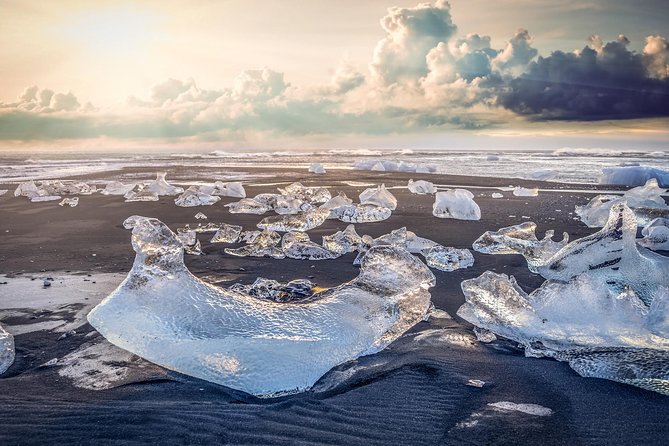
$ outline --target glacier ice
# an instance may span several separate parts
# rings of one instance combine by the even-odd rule
[[[352,204],[352,200],[345,195],[347,194],[340,192],[337,196],[333,197],[319,207],[330,210],[330,216],[327,218],[333,219],[337,219],[340,215],[343,207],[348,206]]]
[[[5,189],[0,189],[0,196],[2,196],[9,192],[9,190]]]
[[[524,256],[527,261],[529,269],[536,273],[539,266],[544,264],[554,255],[568,243],[569,237],[567,233],[563,233],[563,240],[558,242],[552,240],[554,233],[552,230],[546,231],[545,236],[542,240],[538,240],[536,236],[536,224],[532,222],[524,222],[517,225],[502,228],[497,231],[487,231],[476,240],[472,246],[475,251],[487,254],[519,254]]]
[[[222,223],[219,228],[212,238],[210,242],[213,243],[234,243],[238,241],[242,232],[242,226],[237,225],[233,225]]]
[[[665,187],[669,187],[669,172],[657,168],[641,166],[625,166],[621,167],[603,168],[600,179],[600,183],[630,186],[640,186],[653,178],[660,184]]]
[[[302,185],[300,182],[295,182],[284,188],[278,188],[278,190],[282,195],[300,199],[305,202],[312,204],[318,204],[326,202],[332,198],[330,191],[324,187],[310,187]]]
[[[160,196],[170,196],[179,194],[184,192],[184,189],[180,187],[174,186],[168,183],[166,179],[166,172],[158,172],[156,175],[156,180],[146,185],[145,190],[150,192],[154,192]]]
[[[206,219],[208,218],[204,213],[200,212],[198,212],[194,217],[194,218],[199,220],[202,219]]]
[[[124,195],[134,189],[135,183],[125,184],[119,181],[113,181],[108,183],[102,191],[101,189],[101,194],[106,195]]]
[[[90,195],[97,192],[97,188],[86,183],[73,180],[43,180],[38,183],[31,181],[20,183],[14,193],[15,197],[24,196],[29,198],[31,202],[38,202],[53,201],[61,199],[63,195]]]
[[[479,206],[473,199],[474,195],[470,191],[463,189],[454,189],[436,193],[435,197],[435,201],[433,205],[433,215],[439,218],[451,218],[463,220],[480,220],[481,216],[481,211]]]
[[[367,204],[350,204],[352,205],[342,206],[336,209],[337,218],[341,221],[348,223],[363,223],[383,221],[389,218],[392,212],[389,208],[385,207]]]
[[[311,173],[321,174],[325,174],[326,173],[325,169],[322,164],[318,163],[312,163],[309,167],[308,171]]]
[[[257,224],[257,227],[261,229],[268,229],[281,232],[298,231],[307,231],[323,224],[330,214],[328,209],[316,208],[299,214],[289,215],[282,215],[266,217]]]
[[[227,248],[223,251],[230,255],[241,257],[269,257],[277,259],[281,259],[285,258],[285,255],[278,245],[281,241],[281,237],[277,232],[266,229],[261,232],[248,234],[249,235],[247,244],[238,248]]]
[[[397,205],[397,200],[395,196],[386,189],[385,184],[382,184],[375,188],[369,188],[365,190],[359,195],[360,203],[362,205],[371,205],[388,208],[392,211],[396,209]]]
[[[139,184],[131,190],[124,194],[125,201],[128,202],[156,201],[160,200],[157,192],[147,190],[143,184]]]
[[[271,207],[267,205],[257,201],[251,198],[244,198],[237,202],[226,204],[225,207],[227,207],[230,213],[237,213],[254,214],[258,215],[263,214],[271,210]]]
[[[283,236],[281,248],[286,257],[294,259],[313,260],[322,260],[333,259],[338,257],[342,254],[331,251],[326,248],[311,241],[309,235],[304,232],[288,232]]]
[[[407,231],[406,236],[406,249],[410,252],[415,254],[424,252],[424,250],[432,248],[436,246],[440,246],[439,244],[429,239],[417,236],[413,231]]]
[[[513,194],[514,196],[525,197],[533,197],[538,196],[539,191],[538,188],[527,188],[518,186],[513,189]]]
[[[540,169],[529,172],[527,175],[527,178],[536,180],[545,181],[551,180],[556,178],[559,176],[559,172],[551,169]]]
[[[362,238],[356,231],[354,225],[350,224],[343,231],[339,231],[331,235],[322,236],[322,246],[329,251],[343,255],[357,250],[362,243]]]
[[[13,336],[6,331],[0,325],[0,375],[4,373],[12,364],[14,362],[15,354],[14,340]]]
[[[245,285],[238,283],[229,287],[228,290],[234,291],[261,299],[266,299],[282,303],[303,301],[313,295],[316,287],[311,281],[303,279],[297,279],[284,284],[275,280],[258,277],[251,285]]]
[[[418,194],[432,194],[436,193],[436,189],[433,183],[423,180],[413,181],[411,178],[408,183],[408,189],[411,193]]]
[[[209,194],[217,196],[221,196],[241,198],[246,198],[246,192],[241,182],[226,182],[216,181],[214,186]]]
[[[495,193],[492,193],[491,197],[496,199],[505,197],[503,195],[503,194],[497,192],[493,192]]]
[[[271,396],[306,390],[334,366],[381,350],[426,316],[431,304],[429,290],[436,279],[425,265],[408,252],[387,246],[372,248],[365,257],[358,277],[348,283],[310,295],[304,302],[276,302],[271,299],[255,297],[239,290],[221,288],[205,283],[191,274],[184,265],[182,245],[173,232],[159,220],[135,216],[126,220],[126,226],[133,226],[132,244],[137,254],[133,268],[121,285],[89,313],[88,320],[93,327],[112,343],[157,364],[173,370],[261,396]]]
[[[189,207],[213,205],[222,199],[218,196],[211,195],[201,191],[197,186],[191,186],[178,197],[174,201],[175,205],[182,207]]]
[[[74,207],[78,205],[79,201],[79,197],[74,197],[70,198],[64,198],[59,204],[59,205],[64,207],[65,206]]]
[[[636,241],[643,247],[653,250],[669,250],[669,219],[663,218],[656,218],[644,226],[640,235],[644,237]]]
[[[453,271],[458,269],[467,268],[474,264],[474,258],[471,252],[467,249],[462,249],[440,246],[435,246],[430,248],[423,250],[423,254],[426,260],[427,266],[443,271]]]

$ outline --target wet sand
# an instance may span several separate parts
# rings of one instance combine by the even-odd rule
[[[195,223],[194,214],[204,212],[212,222],[239,224],[250,231],[263,216],[229,213],[223,205],[238,199],[225,197],[213,206],[178,208],[169,196],[150,203],[125,203],[121,196],[81,196],[77,208],[62,208],[56,202],[32,203],[8,194],[0,197],[0,274],[7,285],[0,284],[0,321],[10,333],[13,327],[23,327],[16,336],[17,360],[0,379],[0,444],[66,443],[71,444],[137,443],[190,444],[520,444],[663,444],[669,433],[669,397],[609,381],[579,377],[568,365],[547,359],[526,358],[511,342],[500,341],[487,345],[476,342],[469,326],[454,315],[464,300],[459,283],[489,270],[514,275],[525,290],[535,289],[544,280],[528,271],[523,257],[474,254],[475,266],[450,273],[435,271],[437,286],[431,290],[434,305],[454,318],[433,318],[420,324],[381,353],[344,364],[324,376],[312,392],[266,400],[164,370],[136,358],[118,359],[119,352],[102,350],[95,359],[106,369],[82,368],[88,378],[111,371],[121,376],[115,388],[104,390],[84,390],[59,373],[60,366],[39,367],[53,358],[65,358],[90,344],[105,345],[89,325],[74,323],[129,271],[134,255],[122,220],[133,214],[157,217],[173,228]],[[402,226],[446,246],[468,248],[482,232],[530,220],[537,223],[540,238],[545,230],[566,231],[574,239],[595,232],[573,218],[574,205],[586,203],[593,194],[567,192],[563,189],[597,189],[593,187],[503,179],[354,171],[330,171],[324,175],[257,168],[245,185],[249,197],[298,180],[307,185],[326,185],[355,199],[368,183],[405,187],[409,178],[469,187],[482,210],[481,221],[440,220],[431,215],[433,196],[413,195],[405,189],[390,189],[400,203],[389,220],[356,225],[357,233],[378,236]],[[222,253],[226,245],[208,243],[209,233],[200,235],[205,256],[186,256],[191,272],[223,287],[236,282],[251,283],[259,276],[280,280],[307,278],[325,287],[351,280],[358,273],[353,254],[326,261],[277,260],[233,257]],[[539,404],[554,412],[544,417],[497,409],[487,404],[502,401]],[[492,199],[491,193],[511,184],[552,189],[534,197],[515,197],[507,191],[502,199]],[[61,285],[75,294],[87,293],[87,300],[43,303],[45,293],[58,292]],[[167,177],[176,183],[213,178],[214,171],[187,172],[174,168]],[[81,179],[152,179],[150,173],[129,169]],[[346,227],[345,223],[331,220],[309,232],[312,241]],[[54,328],[31,331],[27,326],[61,319],[75,324],[75,333]],[[43,289],[41,278],[55,276],[54,289]],[[471,378],[487,382],[482,389],[464,385]],[[101,280],[82,291],[78,283]],[[26,298],[15,296],[24,287]],[[23,279],[25,287],[10,285]],[[11,295],[12,305],[2,305]]]

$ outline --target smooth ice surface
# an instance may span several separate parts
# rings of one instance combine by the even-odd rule
[[[538,188],[533,188],[515,187],[513,191],[513,195],[516,196],[520,196],[533,197],[538,196],[539,190],[538,192]]]
[[[281,232],[298,231],[307,231],[323,224],[330,214],[329,209],[316,208],[294,215],[283,215],[267,217],[260,221],[256,226],[261,229],[268,229]]]
[[[389,160],[368,160],[364,161],[356,161],[353,165],[354,169],[360,170],[383,171],[398,171],[405,172],[428,173],[435,173],[437,170],[437,166],[432,164],[418,163],[410,163],[403,161],[398,162]]]
[[[517,403],[506,401],[499,401],[501,402],[489,403],[488,405],[495,408],[503,410],[513,411],[517,411],[525,413],[530,415],[541,416],[549,416],[553,414],[553,411],[550,409],[540,405],[529,403]]]
[[[244,198],[237,202],[226,204],[225,207],[227,207],[230,213],[240,213],[261,215],[271,210],[271,207],[267,205],[257,201],[251,198]]]
[[[397,200],[395,196],[385,188],[385,184],[382,184],[375,188],[369,188],[363,191],[359,196],[361,205],[372,205],[387,208],[391,210],[395,210],[397,206]]]
[[[656,218],[644,226],[641,233],[644,238],[637,240],[638,244],[646,248],[653,250],[669,250],[669,219],[663,218]]]
[[[520,224],[508,227],[502,228],[496,231],[487,231],[474,242],[472,246],[475,251],[487,254],[519,254],[524,256],[527,261],[530,270],[536,273],[538,267],[545,264],[548,260],[568,243],[569,237],[567,233],[563,233],[563,240],[558,242],[551,240],[554,234],[553,230],[546,231],[544,238],[539,241],[536,236],[536,224],[532,222],[524,222]]]
[[[318,163],[312,163],[309,167],[308,171],[311,173],[320,174],[324,174],[327,172],[326,171],[322,164]]]
[[[286,257],[294,259],[309,260],[324,260],[337,258],[342,254],[332,251],[311,241],[309,235],[304,232],[289,232],[283,235],[281,248]]]
[[[170,196],[179,194],[184,192],[184,189],[180,187],[174,186],[168,183],[166,179],[166,172],[158,172],[156,175],[156,180],[146,185],[145,190],[150,192],[154,192],[160,196]]]
[[[175,204],[180,207],[187,207],[204,206],[213,205],[222,199],[218,196],[211,195],[201,191],[197,186],[191,186],[178,197],[174,200]]]
[[[435,197],[435,201],[433,205],[433,215],[439,218],[451,218],[463,220],[480,220],[481,216],[481,211],[479,206],[473,199],[474,195],[466,189],[454,189],[436,193]]]
[[[559,172],[551,169],[540,169],[529,172],[527,175],[527,178],[536,180],[545,181],[551,180],[556,178],[559,176]]]
[[[225,182],[217,181],[214,185],[213,190],[209,194],[217,196],[225,196],[229,197],[246,198],[246,192],[241,182]]]
[[[632,186],[641,186],[651,179],[656,179],[662,187],[669,187],[669,172],[657,168],[638,166],[625,166],[621,167],[603,168],[601,178],[599,183]]]
[[[133,227],[132,243],[137,254],[133,268],[123,283],[88,315],[90,324],[112,343],[164,367],[258,395],[268,396],[306,390],[331,368],[344,362],[379,351],[425,317],[431,305],[428,288],[436,281],[428,268],[408,252],[390,247],[373,247],[363,261],[359,276],[351,282],[311,295],[307,301],[282,303],[255,297],[243,292],[215,287],[196,278],[184,267],[181,241],[164,224],[155,219],[132,217],[125,224]]]
[[[79,201],[79,197],[74,197],[70,198],[64,198],[59,204],[59,205],[64,207],[65,206],[74,207],[78,205]]]
[[[0,325],[0,375],[4,373],[12,364],[14,361],[15,356],[14,339],[12,335],[7,332]]]
[[[452,271],[463,268],[467,268],[474,265],[474,258],[471,252],[467,249],[459,249],[450,247],[438,246],[434,246],[423,251],[423,254],[426,260],[428,266],[443,271]]]
[[[415,194],[431,194],[436,193],[436,189],[432,183],[424,180],[420,180],[414,181],[411,178],[408,183],[408,187],[409,191]]]

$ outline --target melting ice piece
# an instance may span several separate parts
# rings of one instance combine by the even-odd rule
[[[392,212],[389,208],[374,205],[353,204],[337,208],[338,220],[348,223],[362,223],[383,221],[389,218]]]
[[[291,215],[306,211],[312,208],[311,204],[300,199],[288,196],[279,195],[273,203],[273,208],[276,213],[280,215]]]
[[[267,217],[260,221],[257,225],[258,228],[282,232],[298,231],[304,232],[319,226],[323,224],[330,214],[329,210],[320,208],[316,208],[299,214],[293,215],[283,215]]]
[[[134,189],[135,185],[134,183],[127,184],[117,181],[113,181],[108,183],[105,188],[101,192],[101,194],[106,195],[124,195]]]
[[[515,196],[531,197],[538,196],[539,191],[538,188],[526,188],[518,186],[514,188],[513,193],[514,197]]]
[[[397,206],[397,198],[385,188],[385,184],[382,184],[378,187],[365,189],[359,196],[361,205],[372,205],[387,208],[391,210],[395,210]]]
[[[194,218],[199,220],[202,219],[207,219],[208,217],[203,213],[202,212],[198,212],[195,216]]]
[[[211,195],[244,198],[246,197],[246,192],[241,182],[229,182],[225,183],[218,180],[214,185]]]
[[[374,239],[367,235],[362,237],[362,241],[358,246],[358,255],[352,264],[357,265],[361,263],[363,258],[371,247],[378,246],[391,246],[400,249],[406,249],[407,243],[408,232],[404,226]]]
[[[283,189],[281,188],[277,188],[282,195],[300,199],[305,202],[313,204],[324,203],[332,198],[330,191],[324,187],[307,187],[298,182],[295,182]]]
[[[420,253],[424,250],[437,246],[441,246],[439,244],[429,239],[417,236],[413,231],[407,231],[406,236],[406,249],[410,252],[416,254]]]
[[[341,254],[329,250],[311,241],[307,233],[303,232],[287,232],[282,239],[282,250],[286,257],[295,259],[314,260],[320,260],[333,259],[339,257]]]
[[[15,354],[14,340],[12,335],[5,331],[1,325],[0,327],[0,375],[4,373],[12,364],[14,362]]]
[[[281,236],[276,232],[269,230],[264,230],[251,238],[247,245],[237,248],[227,248],[223,251],[228,254],[240,257],[269,257],[277,259],[281,259],[285,258],[285,254],[283,252],[278,246],[281,240]]]
[[[496,199],[501,198],[503,198],[503,194],[497,192],[493,192],[495,193],[492,193],[491,197]]]
[[[212,205],[221,200],[219,196],[210,195],[201,191],[196,186],[191,186],[178,197],[174,201],[176,205],[182,207],[190,207]]]
[[[300,279],[294,280],[287,283],[282,283],[275,280],[258,277],[252,285],[234,284],[227,289],[234,291],[261,299],[265,299],[280,303],[303,301],[312,296],[313,296],[315,285],[308,280]]]
[[[344,231],[339,231],[331,235],[322,237],[322,246],[329,251],[340,254],[341,255],[355,251],[362,242],[362,239],[355,230],[355,226],[351,224],[346,227]]]
[[[62,197],[59,195],[49,195],[45,196],[34,196],[30,198],[31,203],[32,202],[43,202],[60,200]]]
[[[474,195],[470,191],[463,189],[455,189],[436,193],[435,200],[433,207],[433,215],[440,218],[451,218],[463,220],[480,220],[481,216],[481,211],[478,205],[473,199]]]
[[[409,191],[415,194],[432,194],[437,193],[433,183],[423,180],[413,181],[411,178],[408,183],[408,187]]]
[[[261,396],[271,396],[306,390],[334,366],[381,350],[425,317],[430,307],[429,287],[434,286],[435,278],[425,265],[408,252],[390,247],[374,247],[364,259],[359,276],[351,282],[312,295],[307,303],[281,303],[210,285],[193,276],[183,264],[182,244],[162,221],[132,216],[126,223],[133,226],[132,245],[137,254],[133,268],[122,284],[88,314],[88,319],[92,326],[112,343],[157,364],[173,370]]]
[[[433,268],[443,271],[452,271],[473,266],[474,262],[474,258],[471,252],[467,249],[460,249],[449,247],[440,246],[436,246],[422,251],[428,265]]]
[[[312,163],[309,167],[309,172],[319,174],[324,174],[326,173],[325,169],[322,164],[318,163]]]
[[[143,185],[137,185],[134,189],[127,192],[124,196],[126,202],[154,201],[159,201],[159,195],[155,192],[147,190]]]
[[[225,207],[227,207],[230,213],[235,213],[256,214],[258,215],[263,214],[271,210],[271,207],[267,205],[250,198],[244,198],[237,202],[226,204]]]
[[[166,172],[158,172],[157,175],[156,180],[148,184],[145,188],[146,191],[154,192],[160,196],[167,196],[176,195],[184,192],[183,188],[171,185],[166,180]]]
[[[223,223],[218,230],[211,239],[211,243],[234,243],[238,241],[240,237],[242,230],[242,226],[234,225],[227,224]]]
[[[563,240],[558,242],[551,240],[554,234],[553,230],[546,231],[545,236],[541,241],[536,238],[536,224],[532,222],[524,222],[517,225],[502,228],[497,231],[487,231],[476,240],[472,246],[475,251],[487,254],[519,254],[524,256],[527,261],[529,270],[536,273],[539,266],[546,264],[548,260],[568,243],[569,237],[567,233],[563,233]]]
[[[649,223],[643,228],[641,233],[643,238],[637,241],[639,245],[652,250],[669,250],[669,219],[663,218],[656,218]]]
[[[333,197],[319,207],[330,210],[330,216],[327,218],[336,219],[340,217],[343,207],[348,206],[352,204],[352,200],[345,195],[347,194],[340,192],[337,196]]]
[[[58,204],[61,206],[65,206],[74,207],[78,205],[79,201],[79,197],[73,197],[71,198],[65,198]]]

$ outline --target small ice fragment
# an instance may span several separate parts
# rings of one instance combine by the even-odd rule
[[[516,403],[507,401],[500,401],[502,402],[489,403],[488,405],[495,408],[510,411],[517,411],[531,415],[540,416],[548,416],[552,415],[553,411],[551,409],[535,404]]]
[[[467,249],[459,249],[450,247],[446,247],[439,245],[425,250],[422,252],[428,265],[433,268],[443,271],[453,271],[458,269],[467,268],[474,264],[474,258],[471,252]]]
[[[325,169],[322,164],[318,163],[312,163],[309,167],[309,172],[311,173],[320,174],[324,174],[326,173]]]
[[[275,280],[258,277],[252,285],[234,284],[228,289],[260,299],[270,300],[276,302],[284,303],[302,301],[310,297],[314,294],[315,285],[308,280],[300,279],[294,280],[287,283],[282,283]]]
[[[320,260],[333,259],[338,257],[342,254],[331,251],[311,241],[307,233],[303,232],[287,232],[282,239],[282,250],[287,258],[307,260]]]
[[[43,202],[60,200],[62,197],[59,195],[47,195],[43,196],[34,196],[30,198],[31,203],[32,202]]]
[[[532,196],[530,197],[538,196],[539,190],[538,192],[538,188],[526,188],[518,186],[514,188],[513,193],[514,196],[520,196],[527,197]]]
[[[496,335],[492,332],[488,330],[478,327],[474,327],[474,329],[473,330],[476,336],[477,340],[483,343],[488,343],[493,342],[497,339]]]
[[[105,188],[101,192],[101,194],[106,195],[124,195],[131,191],[135,187],[134,183],[127,184],[117,181],[113,181],[108,183]]]
[[[463,220],[480,220],[481,216],[481,211],[478,205],[473,199],[474,195],[466,189],[455,189],[436,193],[435,200],[433,207],[433,215],[439,218],[451,218]]]
[[[308,231],[323,224],[330,214],[328,209],[316,208],[299,214],[291,215],[283,215],[266,217],[257,224],[258,228],[282,232],[297,231]]]
[[[491,194],[492,198],[498,199],[499,198],[503,198],[503,194],[496,192],[495,192]]]
[[[184,250],[186,254],[193,255],[204,255],[201,248],[201,244],[199,240],[196,240],[195,244],[189,245],[184,244]]]
[[[5,189],[0,189],[0,196],[2,196],[9,192],[9,190]]]
[[[199,188],[195,186],[191,186],[178,197],[174,201],[176,206],[183,207],[209,206],[215,204],[222,199],[218,196],[210,195],[199,190]]]
[[[482,388],[485,384],[485,381],[480,380],[476,379],[469,379],[466,383],[465,385],[478,388]]]
[[[487,161],[499,161],[500,159],[501,158],[497,155],[488,155],[486,158]]]
[[[437,246],[439,246],[439,244],[429,239],[417,236],[413,231],[407,231],[406,236],[406,249],[410,252],[416,254],[420,253],[424,250]]]
[[[225,207],[227,207],[230,213],[237,213],[254,214],[258,215],[263,214],[271,210],[271,207],[265,204],[259,202],[254,199],[250,198],[244,198],[237,202],[226,204]]]
[[[410,179],[407,186],[410,192],[416,194],[432,194],[437,193],[433,183],[423,180],[414,181]]]
[[[387,208],[391,210],[395,210],[397,206],[397,198],[385,188],[385,184],[381,184],[378,188],[369,188],[365,190],[359,195],[360,203],[362,205],[372,205]]]
[[[669,219],[663,218],[656,218],[646,225],[643,228],[641,232],[643,238],[637,241],[638,244],[646,248],[653,250],[669,250]]]
[[[349,224],[344,231],[339,231],[331,235],[322,237],[322,246],[328,250],[342,255],[348,253],[355,251],[362,242],[362,238],[357,233],[354,225]]]
[[[142,184],[136,186],[133,190],[128,191],[124,196],[126,202],[159,201],[159,195],[155,192],[147,190]]]
[[[223,223],[218,230],[211,239],[210,243],[233,243],[237,242],[240,237],[242,230],[242,226],[235,225],[231,225]]]
[[[146,191],[153,192],[160,196],[167,196],[176,195],[184,192],[183,188],[171,185],[166,180],[166,172],[158,172],[156,175],[156,180],[148,184],[145,188]]]
[[[218,181],[214,184],[214,188],[210,195],[221,196],[233,197],[240,198],[246,198],[246,192],[241,182],[229,182],[225,183],[220,181]]]
[[[79,201],[79,197],[73,197],[71,198],[65,198],[58,204],[61,206],[65,206],[74,207],[78,205]]]
[[[254,237],[248,243],[248,244],[239,248],[227,248],[223,251],[230,255],[241,257],[269,257],[277,259],[281,259],[285,258],[285,254],[283,252],[278,246],[281,240],[281,236],[276,232],[269,230],[264,230]]]
[[[198,212],[194,217],[194,218],[199,220],[202,219],[206,219],[208,218],[204,213],[200,212]]]

